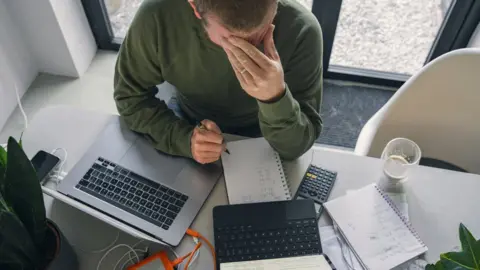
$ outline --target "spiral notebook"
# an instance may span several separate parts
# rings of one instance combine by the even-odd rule
[[[222,153],[222,161],[228,197],[230,204],[237,204],[261,202],[287,200],[291,200],[291,195],[280,157],[278,153],[274,150],[264,138],[257,138],[231,142],[226,145],[230,154]]]
[[[388,196],[374,184],[372,184],[357,191],[330,201],[326,202],[324,206],[334,222],[339,228],[346,241],[350,246],[365,269],[381,270],[393,268],[422,254],[428,250],[409,221],[402,215]]]

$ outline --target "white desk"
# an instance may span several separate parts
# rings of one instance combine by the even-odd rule
[[[480,181],[480,176],[423,167],[416,167],[409,170],[410,176],[407,186],[410,219],[421,237],[430,249],[425,258],[429,261],[436,261],[440,253],[448,251],[459,246],[458,233],[459,222],[463,222],[476,236],[480,236],[480,220],[478,216]],[[23,137],[23,145],[30,158],[40,149],[48,151],[61,147],[68,149],[68,159],[64,169],[68,171],[81,157],[102,130],[110,115],[66,107],[57,107],[43,110],[36,115]],[[295,162],[286,164],[287,174],[295,191],[311,159],[316,165],[338,172],[338,177],[330,198],[341,196],[349,189],[356,189],[378,180],[381,174],[382,160],[316,147],[313,156],[311,151]],[[110,243],[116,235],[117,230],[62,203],[55,202],[46,195],[47,213],[61,228],[75,247],[81,262],[81,269],[90,270],[95,269],[101,254],[92,254],[81,251],[82,245],[97,249]],[[191,227],[213,241],[212,208],[217,205],[228,204],[224,181],[222,178],[215,188]],[[210,253],[204,248],[195,269],[213,269]],[[112,269],[119,258],[126,250],[121,250],[108,256],[101,269]],[[189,238],[185,238],[176,250],[182,256],[193,249],[193,244]],[[138,240],[121,232],[118,243],[136,243]],[[320,221],[321,225],[331,224],[330,219],[324,214]]]

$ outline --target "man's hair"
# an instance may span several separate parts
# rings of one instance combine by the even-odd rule
[[[249,31],[254,29],[266,22],[265,19],[268,13],[271,12],[272,5],[276,4],[279,0],[194,0],[197,10],[205,21],[205,16],[213,14],[217,16],[222,24],[231,30],[245,31]]]

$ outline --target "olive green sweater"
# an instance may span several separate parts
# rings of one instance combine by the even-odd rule
[[[187,0],[145,0],[139,10],[121,47],[116,66],[114,84],[115,89],[114,96],[120,114],[132,130],[147,135],[157,149],[173,155],[191,157],[190,140],[194,126],[176,116],[164,103],[155,97],[157,91],[154,86],[166,81],[177,87],[177,96],[182,110],[194,119],[209,119],[221,126],[230,127],[234,126],[243,127],[259,123],[263,135],[270,144],[284,159],[294,159],[306,152],[313,144],[321,132],[322,122],[318,112],[322,95],[322,34],[320,26],[313,14],[293,0],[280,0],[277,15],[274,21],[275,28],[274,40],[282,62],[287,87],[285,96],[274,103],[263,103],[251,97],[242,90],[223,49],[211,42],[204,30],[200,20],[196,18]]]

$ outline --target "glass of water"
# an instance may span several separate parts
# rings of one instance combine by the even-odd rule
[[[381,159],[385,160],[383,170],[385,175],[380,182],[380,186],[385,192],[399,193],[403,192],[402,180],[407,177],[408,168],[413,165],[418,165],[420,161],[422,152],[419,146],[411,140],[404,138],[396,138],[389,142],[382,152]]]
[[[397,138],[390,141],[385,147],[381,156],[382,159],[385,160],[392,158],[400,160],[407,165],[418,165],[420,161],[422,152],[420,148],[414,141],[404,138]]]

